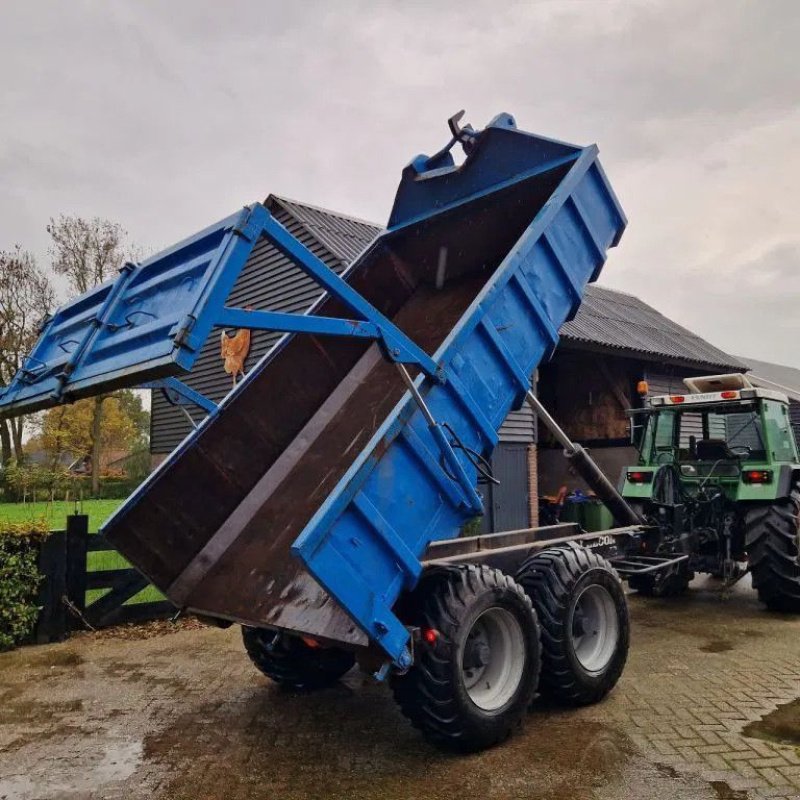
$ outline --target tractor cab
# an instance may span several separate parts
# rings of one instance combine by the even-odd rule
[[[625,469],[622,496],[632,499],[657,499],[659,486],[658,473],[676,478],[689,494],[694,495],[712,485],[720,487],[730,500],[762,500],[778,496],[781,483],[789,483],[798,461],[798,453],[788,413],[788,398],[779,392],[754,387],[745,375],[735,374],[685,379],[687,393],[649,397],[644,408],[631,410],[633,438],[639,452],[638,464]],[[660,470],[664,465],[670,465],[670,470]]]

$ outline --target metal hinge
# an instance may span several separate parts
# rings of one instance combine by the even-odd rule
[[[181,322],[176,325],[176,332],[174,338],[175,345],[181,347],[194,348],[189,339],[190,334],[196,321],[195,317],[191,315],[187,315]]]

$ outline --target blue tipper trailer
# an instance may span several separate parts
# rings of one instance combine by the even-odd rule
[[[387,227],[339,278],[256,203],[139,264],[126,264],[118,278],[61,308],[44,324],[39,341],[0,401],[4,413],[22,413],[129,385],[150,385],[206,408],[208,416],[126,501],[103,528],[107,538],[177,606],[214,620],[242,623],[246,648],[258,667],[280,683],[305,690],[328,684],[358,660],[382,677],[388,674],[402,709],[429,738],[443,745],[474,749],[496,743],[517,724],[536,688],[573,703],[598,699],[617,682],[627,651],[627,612],[617,576],[597,548],[613,549],[617,536],[636,536],[635,526],[586,535],[569,525],[493,536],[458,537],[464,524],[483,512],[476,486],[503,420],[530,395],[530,375],[557,345],[559,327],[576,313],[588,282],[595,280],[627,222],[598,160],[596,146],[580,147],[522,132],[509,114],[500,114],[479,132],[451,117],[449,143],[433,156],[416,156],[404,170]],[[265,237],[327,291],[304,316],[228,307],[225,302],[248,257]],[[214,327],[280,330],[287,333],[218,407],[177,380],[191,365]],[[456,144],[465,151],[460,165],[451,156]]]

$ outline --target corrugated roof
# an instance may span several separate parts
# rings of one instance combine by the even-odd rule
[[[636,297],[625,293],[591,284],[586,290],[583,302],[575,318],[563,325],[560,332],[563,340],[594,345],[638,355],[644,358],[725,371],[741,371],[747,368],[745,363],[716,347],[687,329],[679,325]]]
[[[755,384],[766,388],[780,391],[788,395],[791,399],[800,402],[800,370],[787,366],[749,358],[746,359],[751,371],[748,376]]]
[[[279,205],[295,218],[301,225],[346,266],[353,262],[363,250],[382,230],[381,226],[366,221],[271,194],[267,200],[268,207]]]

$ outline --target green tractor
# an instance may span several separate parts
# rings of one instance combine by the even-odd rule
[[[800,460],[790,421],[787,397],[780,393],[752,386],[745,375],[723,375],[686,379],[687,394],[651,397],[644,408],[632,410],[632,429],[639,453],[639,463],[623,471],[621,495],[652,529],[644,541],[639,563],[669,564],[668,568],[629,575],[630,588],[656,597],[683,593],[695,572],[709,573],[731,584],[749,570],[760,599],[770,610],[800,612]]]

